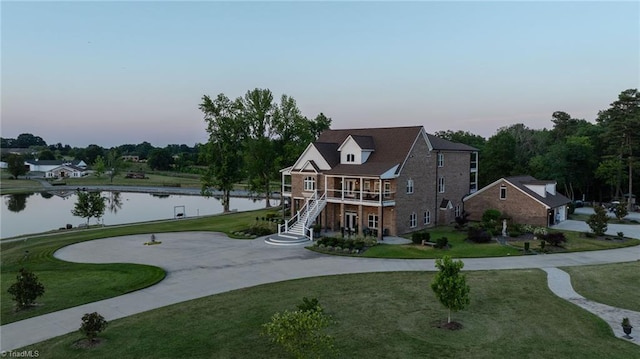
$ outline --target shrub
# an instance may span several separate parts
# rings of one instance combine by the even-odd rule
[[[588,218],[587,223],[593,232],[597,236],[603,236],[606,231],[608,227],[607,223],[609,219],[606,213],[605,209],[600,206],[595,206],[594,209],[595,213]]]
[[[487,243],[491,241],[491,234],[485,230],[481,228],[475,227],[469,227],[468,232],[468,239],[476,243]]]
[[[493,228],[497,225],[499,221],[501,216],[501,212],[495,209],[488,209],[483,213],[482,217],[482,221],[485,226],[485,228]]]
[[[515,238],[519,237],[521,234],[520,232],[513,230],[515,231],[510,231],[509,233],[510,237]]]
[[[276,232],[276,229],[275,229],[273,224],[269,222],[258,222],[251,225],[248,230],[248,233],[251,234],[258,236],[264,236],[272,234]]]
[[[462,211],[461,216],[455,217],[456,226],[454,227],[457,229],[464,229],[468,223],[469,222],[468,217],[471,215],[465,211]]]
[[[533,231],[533,233],[536,237],[537,236],[543,237],[547,235],[548,233],[547,229],[543,227],[535,227]]]
[[[351,252],[351,249],[347,247],[344,247],[342,251],[344,252],[342,253],[347,253],[347,254]]]
[[[560,232],[556,232],[552,233],[548,233],[547,235],[543,236],[544,241],[549,242],[550,245],[558,247],[559,246],[567,241],[566,237],[565,237],[564,233]]]
[[[103,331],[106,327],[108,323],[101,315],[96,312],[91,313],[83,314],[82,320],[82,324],[79,330],[91,341],[94,341],[98,334]]]
[[[301,311],[316,311],[320,308],[318,299],[316,298],[312,298],[310,299],[306,297],[303,297],[302,302],[302,303],[297,305],[297,309]]]
[[[8,289],[8,293],[12,295],[12,298],[16,303],[18,309],[24,309],[33,306],[36,299],[44,294],[45,290],[43,284],[39,281],[37,276],[33,272],[21,267],[16,278],[17,282],[13,283]]]
[[[531,225],[529,224],[525,224],[521,226],[521,231],[525,233],[533,233],[534,231],[534,227]]]
[[[423,240],[428,241],[430,240],[430,233],[426,231],[416,231],[418,232],[413,232],[411,236],[412,242],[415,244],[421,244]]]
[[[446,237],[440,237],[442,238],[438,238],[436,241],[435,247],[440,249],[445,248],[448,246],[448,238]]]
[[[620,238],[624,238],[624,233],[622,232],[617,232],[617,236]]]

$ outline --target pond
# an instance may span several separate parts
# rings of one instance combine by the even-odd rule
[[[113,225],[155,220],[192,217],[222,213],[223,209],[221,202],[217,198],[197,196],[102,191],[101,195],[105,200],[106,208],[104,216],[98,220],[93,217],[90,221],[91,225],[96,224]],[[28,234],[39,233],[57,229],[70,224],[74,227],[87,222],[85,218],[73,216],[71,212],[75,205],[77,196],[74,191],[47,192],[2,195],[2,207],[0,221],[0,238],[5,238]],[[231,198],[230,203],[231,210],[244,211],[265,208],[265,201],[247,198]],[[279,201],[271,201],[272,205],[278,205]]]

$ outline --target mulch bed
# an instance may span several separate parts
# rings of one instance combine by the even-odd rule
[[[96,338],[92,341],[86,338],[85,338],[78,340],[73,343],[73,347],[78,348],[85,349],[89,349],[98,347],[102,345],[106,342],[106,340],[102,338]]]
[[[433,327],[450,330],[459,330],[463,328],[463,326],[461,323],[453,321],[449,323],[440,321],[436,321],[432,323]]]

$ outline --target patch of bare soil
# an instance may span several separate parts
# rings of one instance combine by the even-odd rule
[[[95,338],[94,340],[90,340],[86,338],[83,338],[73,343],[73,347],[78,348],[85,349],[89,349],[98,347],[102,345],[106,342],[106,340],[101,338]]]
[[[433,326],[437,328],[451,330],[459,330],[463,328],[463,326],[461,323],[453,321],[449,323],[440,321],[433,322]]]

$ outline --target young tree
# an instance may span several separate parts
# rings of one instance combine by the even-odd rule
[[[436,266],[439,270],[431,284],[431,287],[438,299],[448,310],[448,323],[451,323],[451,311],[457,312],[467,307],[470,301],[469,296],[470,289],[466,282],[466,277],[460,272],[464,265],[463,261],[452,261],[451,256],[445,256],[441,259],[436,259]]]
[[[609,217],[608,217],[605,209],[601,206],[598,205],[594,207],[595,213],[588,218],[587,223],[593,232],[597,236],[603,236],[608,228],[607,222],[608,224]]]
[[[99,178],[105,173],[105,164],[104,160],[102,156],[98,156],[95,161],[93,165],[93,168],[95,176]]]
[[[204,118],[207,124],[207,131],[209,135],[209,140],[201,149],[200,157],[208,164],[208,169],[202,177],[202,194],[206,196],[212,195],[209,189],[212,186],[223,192],[222,201],[224,212],[229,212],[230,192],[235,184],[242,179],[244,128],[242,118],[242,103],[240,99],[232,101],[221,93],[213,100],[207,95],[203,96],[199,109],[204,113]]]
[[[113,148],[108,152],[105,164],[109,171],[110,182],[112,183],[115,176],[119,173],[122,166],[122,158],[120,153],[117,149]]]
[[[10,154],[6,160],[9,173],[16,179],[20,176],[28,173],[28,169],[25,165],[24,159],[22,156],[14,154]]]
[[[82,323],[80,328],[80,332],[84,334],[90,342],[94,341],[98,334],[104,330],[109,323],[104,319],[105,318],[96,312],[84,314],[82,318]]]
[[[324,333],[324,329],[328,327],[332,322],[331,317],[324,314],[322,309],[319,305],[311,310],[307,310],[285,311],[281,313],[277,313],[272,316],[270,322],[263,324],[263,329],[262,334],[268,337],[270,341],[280,346],[286,351],[296,358],[326,358],[336,354],[334,346],[334,338],[328,334]]]
[[[8,290],[19,309],[27,308],[33,306],[36,298],[42,296],[45,291],[43,284],[39,281],[37,276],[33,273],[25,268],[21,268],[17,276],[17,282],[11,285]]]
[[[78,216],[83,218],[87,218],[87,225],[89,224],[89,220],[93,217],[98,218],[102,217],[105,211],[106,206],[104,200],[100,192],[93,192],[77,191],[77,196],[78,198],[74,208],[71,212],[74,216]]]
[[[629,214],[626,202],[620,202],[613,208],[615,216],[619,220],[621,220]]]

